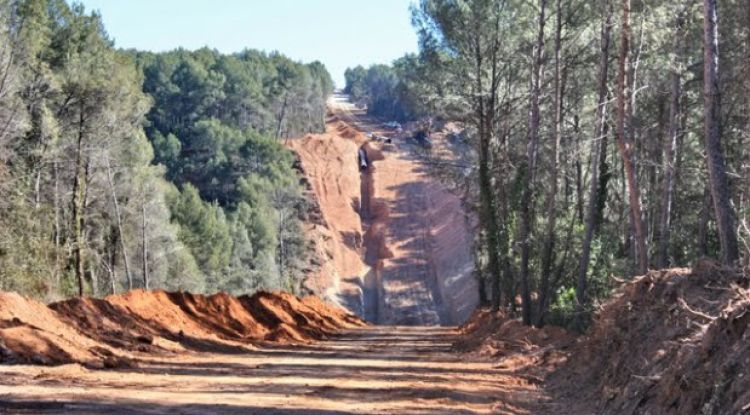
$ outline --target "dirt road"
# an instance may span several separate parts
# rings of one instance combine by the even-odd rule
[[[452,353],[449,348],[455,332],[445,328],[379,326],[355,330],[335,339],[310,346],[273,348],[238,354],[190,353],[168,358],[158,358],[144,362],[139,368],[101,371],[85,369],[77,365],[54,367],[24,366],[0,366],[0,414],[125,414],[136,413],[159,414],[280,414],[446,414],[525,413],[539,402],[539,394],[535,386],[524,378],[512,375],[507,369],[495,369],[492,363]]]

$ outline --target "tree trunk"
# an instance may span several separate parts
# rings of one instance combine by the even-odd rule
[[[581,157],[576,157],[575,163],[576,189],[577,195],[575,207],[577,218],[580,223],[584,223],[584,180],[585,180],[581,161]],[[575,144],[574,151],[576,155],[581,155],[580,133],[580,119],[577,113],[574,117],[574,129],[577,133],[575,135]]]
[[[132,274],[131,274],[128,254],[123,232],[122,217],[116,191],[113,180],[109,156],[107,154],[106,159],[107,177],[115,212],[118,233],[118,237],[123,257],[123,263],[126,275],[128,286],[128,290],[133,290],[133,285]]]
[[[587,210],[584,237],[578,269],[576,296],[579,307],[583,306],[586,302],[587,274],[590,260],[591,246],[598,220],[599,205],[604,201],[599,200],[600,192],[599,186],[603,184],[599,178],[603,165],[602,160],[606,161],[606,150],[603,145],[606,133],[606,107],[608,92],[609,51],[612,22],[612,9],[610,0],[602,0],[602,6],[605,17],[602,23],[598,90],[597,115],[594,140],[592,142],[591,174],[589,194],[589,205]]]
[[[500,269],[499,228],[494,193],[491,180],[489,143],[490,139],[484,131],[481,134],[486,136],[480,137],[479,150],[479,186],[482,220],[484,224],[488,258],[488,273],[492,283],[491,291],[493,310],[499,310],[501,303],[501,282],[502,278]]]
[[[144,288],[147,290],[150,288],[149,272],[148,263],[148,243],[146,222],[146,211],[145,192],[144,194],[144,200],[142,200],[142,240],[142,268]]]
[[[721,127],[720,96],[718,76],[719,50],[718,52],[717,0],[704,0],[704,89],[705,141],[710,187],[714,206],[715,216],[722,254],[722,262],[726,265],[733,265],[739,256],[734,213],[731,204],[729,181],[727,176],[725,160],[721,144]]]
[[[632,131],[631,120],[629,116],[631,105],[630,101],[632,92],[628,85],[630,39],[631,35],[630,26],[630,0],[622,0],[621,37],[618,82],[618,99],[617,142],[624,166],[628,191],[628,199],[633,230],[636,265],[636,269],[639,274],[646,274],[648,267],[648,257],[645,228],[643,220],[640,191],[638,185],[637,174],[635,163],[635,147],[631,135]]]
[[[479,302],[481,306],[486,306],[490,304],[490,299],[487,291],[486,280],[483,271],[483,265],[481,259],[482,251],[483,251],[482,247],[486,245],[485,241],[484,232],[479,231],[473,241],[474,245],[472,250],[473,254],[475,276],[478,286],[478,290]]]
[[[542,254],[542,261],[540,281],[537,326],[541,327],[544,323],[544,317],[546,313],[549,291],[549,275],[552,271],[553,253],[555,245],[555,232],[557,213],[557,199],[559,172],[562,115],[563,101],[563,94],[561,78],[561,53],[562,11],[561,0],[556,0],[555,58],[554,83],[554,129],[552,143],[552,152],[553,156],[550,183],[550,190],[547,202],[547,222],[545,243]]]
[[[529,264],[532,245],[531,240],[533,216],[533,191],[538,150],[540,115],[539,103],[540,99],[541,79],[543,71],[544,49],[544,32],[546,0],[539,0],[538,30],[533,65],[531,84],[529,132],[525,165],[525,185],[522,199],[521,212],[521,228],[519,234],[519,239],[521,243],[521,267],[520,272],[522,303],[522,316],[524,324],[531,325],[531,302],[529,272]]]
[[[111,294],[113,295],[117,294],[116,287],[116,262],[117,254],[115,245],[116,245],[116,241],[113,241],[114,243],[111,244],[109,256],[109,265],[108,267],[110,279],[110,286]],[[113,237],[117,238],[121,237],[120,235],[116,235]]]
[[[83,102],[80,106],[79,123],[76,151],[75,171],[73,189],[72,215],[74,234],[74,252],[75,272],[78,288],[78,295],[83,297],[84,291],[84,275],[85,271],[84,266],[85,261],[83,227],[83,218],[84,196],[86,192],[85,185],[84,157],[83,153],[84,127],[85,120],[83,112],[84,108]]]
[[[280,113],[278,119],[277,127],[276,132],[276,138],[277,140],[281,139],[283,122],[286,115],[286,113],[288,102],[288,93],[285,93],[284,99]]]
[[[278,236],[278,244],[277,248],[278,260],[278,267],[279,277],[280,281],[284,281],[285,261],[285,251],[286,247],[284,237],[284,218],[283,214],[282,209],[278,209],[278,226],[277,230]]]
[[[745,74],[746,104],[745,108],[746,122],[744,146],[745,152],[745,175],[744,173],[745,184],[744,188],[745,194],[746,213],[748,205],[750,207],[750,0],[746,0],[745,10],[746,12],[746,29],[745,33],[746,37],[745,42],[746,53]],[[749,221],[747,212],[744,216],[744,222],[745,236],[746,240],[750,240],[750,219]],[[750,266],[750,249],[746,249],[744,261],[745,266]]]
[[[712,198],[710,189],[707,183],[704,190],[703,203],[699,218],[698,231],[697,252],[697,256],[700,258],[708,256],[709,252],[708,243],[708,237],[710,216],[710,212],[712,209]]]
[[[482,83],[484,60],[478,39],[474,45],[474,68],[476,80],[475,90],[476,100],[476,107],[475,112],[478,131],[479,179],[480,209],[480,219],[484,230],[488,256],[487,273],[492,282],[491,292],[493,309],[498,310],[501,304],[501,285],[502,275],[500,269],[500,228],[497,217],[497,209],[494,190],[492,185],[490,144],[492,136],[492,128],[494,124],[494,99],[487,100],[483,95],[484,88]],[[490,93],[494,98],[495,92],[494,69]]]
[[[53,163],[54,185],[53,205],[54,215],[54,245],[55,247],[54,278],[57,290],[60,288],[60,234],[61,230],[60,223],[59,198],[59,172],[57,159]]]
[[[98,295],[99,291],[99,282],[98,277],[94,263],[94,261],[87,261],[91,283],[91,291],[93,296]]]
[[[670,233],[674,187],[674,181],[680,118],[681,76],[681,70],[679,66],[673,70],[671,77],[672,89],[671,96],[667,139],[664,146],[663,167],[664,171],[660,217],[659,222],[659,244],[657,265],[661,268],[669,267]],[[675,54],[678,60],[675,64],[679,65],[684,21],[683,17],[679,16],[676,23],[675,44]]]
[[[34,207],[36,211],[40,208],[41,196],[41,183],[42,169],[39,165],[36,172],[35,185],[34,184],[35,191],[35,195],[34,200],[35,198]],[[41,165],[41,160],[40,163]]]

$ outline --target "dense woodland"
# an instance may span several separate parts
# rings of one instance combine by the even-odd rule
[[[507,0],[423,0],[411,10],[420,41],[419,56],[407,56],[391,65],[348,69],[346,89],[375,115],[402,118],[431,116],[464,124],[466,131],[453,146],[455,160],[432,158],[434,169],[466,192],[479,217],[476,250],[484,301],[515,308],[517,295],[521,298],[520,309],[524,322],[542,324],[546,321],[580,323],[596,301],[607,295],[616,278],[641,274],[647,269],[690,265],[706,255],[730,265],[747,264],[750,252],[750,2],[743,0],[690,2],[671,0],[537,0],[530,2]]]
[[[322,63],[301,64],[278,54],[248,50],[229,56],[207,49],[192,52],[180,50],[160,54],[116,50],[98,15],[63,0],[0,0],[0,286],[0,290],[14,290],[49,299],[74,294],[105,294],[136,287],[245,292],[261,288],[298,289],[306,253],[298,219],[307,202],[301,196],[292,153],[284,149],[278,139],[323,129],[326,99],[334,85]]]

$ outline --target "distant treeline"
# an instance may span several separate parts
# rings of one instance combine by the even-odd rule
[[[426,113],[424,103],[420,101],[422,96],[420,89],[420,77],[426,69],[416,55],[407,55],[388,65],[378,64],[366,68],[359,66],[345,70],[345,84],[344,93],[349,94],[354,103],[366,105],[368,114],[398,121],[406,121],[415,119]]]
[[[305,243],[298,221],[305,209],[291,155],[278,139],[323,129],[326,99],[334,85],[322,63],[300,64],[280,55],[248,50],[228,56],[209,49],[158,53],[117,50],[106,33],[100,16],[60,0],[0,0],[0,234],[0,290],[15,290],[49,299],[79,293],[99,295],[134,287],[246,292],[261,288],[297,289],[305,259]]]

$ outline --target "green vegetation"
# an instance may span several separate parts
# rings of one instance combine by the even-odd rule
[[[319,131],[324,127],[325,101],[334,86],[322,63],[300,64],[280,55],[248,50],[231,56],[205,49],[192,52],[181,50],[158,54],[115,50],[97,14],[87,14],[81,5],[68,6],[64,0],[0,0],[0,269],[0,290],[14,290],[50,299],[75,293],[99,295],[134,287],[246,292],[262,288],[298,289],[306,245],[297,219],[307,203],[301,196],[292,154],[281,145],[280,138]]]
[[[719,258],[727,265],[750,260],[750,189],[750,5],[745,1],[720,2],[716,32],[711,18],[717,11],[717,1],[687,3],[668,0],[638,2],[627,0],[539,0],[532,2],[501,0],[421,0],[411,11],[420,42],[419,56],[407,56],[390,66],[358,67],[347,70],[347,92],[368,105],[371,114],[391,118],[429,118],[456,122],[466,130],[452,142],[455,153],[450,161],[429,156],[435,171],[461,189],[479,216],[476,251],[484,301],[512,309],[517,295],[523,300],[521,315],[526,323],[544,324],[551,305],[553,322],[585,321],[562,315],[582,316],[611,291],[614,276],[638,275],[648,268],[687,266],[704,256]]]
[[[395,61],[392,65],[374,65],[366,69],[361,66],[350,68],[345,71],[345,85],[344,92],[350,95],[351,99],[356,103],[367,106],[368,114],[393,120],[402,121],[412,120],[424,115],[426,109],[423,102],[420,87],[424,86],[424,77],[426,69],[416,55],[407,55]]]

